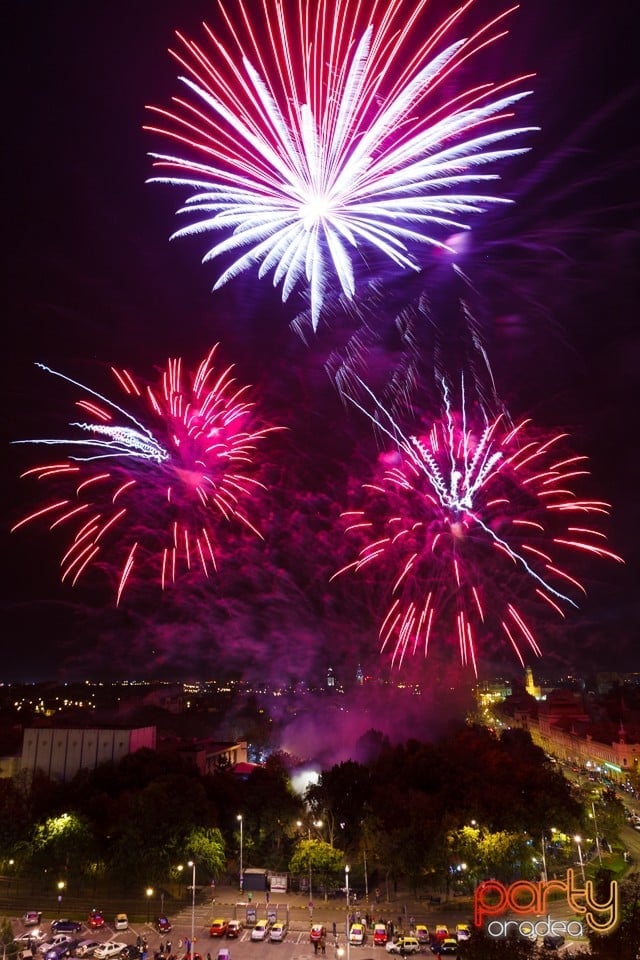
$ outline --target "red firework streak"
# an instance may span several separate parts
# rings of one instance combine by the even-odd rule
[[[588,524],[589,517],[608,515],[610,504],[579,497],[572,487],[587,474],[584,457],[560,452],[567,434],[535,438],[529,420],[512,427],[503,416],[469,425],[465,411],[453,411],[447,403],[446,411],[425,436],[407,437],[379,403],[390,425],[382,430],[395,441],[395,450],[383,457],[378,481],[362,485],[358,508],[344,513],[348,533],[358,541],[358,557],[333,575],[375,568],[374,578],[388,584],[390,597],[380,630],[381,650],[391,647],[393,665],[401,665],[407,654],[426,654],[434,634],[447,641],[456,636],[462,665],[471,664],[477,675],[477,646],[482,637],[501,636],[511,645],[523,666],[522,643],[541,655],[530,621],[536,616],[531,601],[541,601],[559,615],[587,591],[569,568],[578,553],[622,562],[620,557],[603,546],[605,534]]]
[[[89,397],[75,402],[88,420],[69,424],[80,432],[80,437],[19,441],[23,443],[65,446],[65,459],[31,468],[22,474],[72,491],[24,517],[11,529],[16,530],[36,520],[46,520],[51,532],[63,528],[72,534],[61,561],[62,581],[75,584],[91,565],[115,566],[118,580],[117,603],[134,575],[158,577],[163,590],[183,572],[208,577],[216,568],[218,552],[226,540],[222,528],[244,528],[261,537],[248,513],[262,484],[250,474],[256,473],[254,455],[257,444],[277,427],[257,427],[246,387],[236,385],[231,366],[215,371],[215,345],[193,373],[186,371],[181,359],[169,359],[157,385],[142,385],[128,370],[111,368],[127,407],[118,404],[81,383],[40,364],[44,370],[80,388]]]

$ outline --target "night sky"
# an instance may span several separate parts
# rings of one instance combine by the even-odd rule
[[[304,342],[290,326],[306,303],[299,291],[283,306],[270,281],[245,274],[214,295],[215,265],[200,265],[206,239],[168,241],[182,197],[178,189],[145,184],[152,171],[148,151],[167,147],[143,131],[146,104],[165,105],[178,90],[175,65],[166,52],[176,28],[198,38],[202,19],[215,24],[214,0],[153,0],[43,3],[24,0],[5,12],[5,267],[5,366],[3,408],[2,614],[3,661],[0,679],[99,676],[210,676],[227,672],[277,678],[321,678],[329,665],[351,676],[357,663],[379,671],[377,620],[356,580],[329,585],[342,535],[334,525],[353,475],[362,478],[378,452],[372,429],[338,395],[326,364],[344,353],[358,323],[351,310],[330,309],[316,336]],[[504,191],[518,201],[514,208],[477,219],[464,269],[469,274],[498,393],[514,417],[530,416],[547,429],[567,429],[577,451],[590,455],[592,494],[613,503],[608,542],[627,565],[595,563],[589,568],[589,598],[562,624],[539,628],[544,655],[540,670],[637,669],[640,463],[636,426],[640,383],[640,329],[638,323],[638,63],[632,4],[558,0],[525,0],[510,25],[511,36],[495,47],[496,73],[535,70],[534,92],[517,120],[541,126],[529,153],[503,169]],[[265,546],[252,542],[240,558],[232,554],[215,584],[192,584],[164,599],[150,589],[115,610],[112,585],[98,575],[71,588],[59,586],[55,545],[36,525],[10,536],[9,528],[29,508],[29,489],[16,477],[36,460],[35,450],[10,444],[20,438],[63,435],[71,410],[68,391],[33,366],[38,360],[92,385],[104,382],[104,368],[112,363],[150,376],[172,355],[195,365],[218,340],[224,362],[235,363],[239,381],[252,384],[262,417],[289,429],[268,443],[262,478],[278,492],[267,507]],[[455,289],[448,268],[433,260],[418,277],[385,276],[369,363],[372,384],[386,386],[399,356],[391,317],[428,290],[432,323],[421,333],[423,396],[432,397],[434,356],[465,356]],[[519,669],[511,654],[491,652],[486,672]],[[434,651],[433,663],[456,665],[454,651]],[[418,677],[431,672],[420,661],[411,667]]]

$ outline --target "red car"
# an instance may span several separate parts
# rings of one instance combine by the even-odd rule
[[[374,924],[373,937],[373,941],[374,945],[385,945],[388,939],[388,935],[386,925],[381,923]]]
[[[215,918],[210,927],[210,937],[222,937],[226,935],[228,928],[228,920],[221,918]]]
[[[98,910],[92,910],[88,918],[88,926],[93,930],[100,929],[104,927],[105,923],[104,917],[102,912]]]
[[[313,924],[310,931],[310,942],[320,942],[324,938],[326,938],[326,929],[323,925],[319,924]]]

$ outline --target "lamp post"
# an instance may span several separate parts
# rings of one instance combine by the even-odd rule
[[[150,921],[150,901],[154,894],[154,889],[150,887],[146,887],[145,893],[147,900],[147,925]]]
[[[595,808],[595,804],[593,800],[591,804],[593,817],[595,832],[596,847],[599,863],[602,866],[602,856],[601,852],[599,834],[597,822]]]
[[[239,884],[239,888],[242,893],[243,889],[243,815],[238,813],[237,818],[239,822],[240,828],[240,852],[239,865],[240,869]]]
[[[546,856],[546,843],[544,831],[541,836],[541,850],[542,854],[543,876],[543,881],[546,882],[548,881],[548,874]]]
[[[313,903],[312,880],[312,858],[311,847],[308,848],[309,866],[309,907],[310,917],[313,917]],[[308,841],[311,842],[311,825],[318,830],[323,826],[323,820],[316,820],[318,821],[308,822],[307,825]],[[303,829],[303,822],[299,820],[296,823],[299,829]]]
[[[578,855],[581,872],[582,880],[584,884],[585,881],[585,875],[584,862],[582,852],[581,842],[582,838],[577,834],[574,838],[577,845]]]
[[[195,934],[195,900],[196,866],[195,861],[188,861],[188,866],[192,867],[192,899],[191,922],[191,933],[190,948],[187,955],[192,958],[194,951],[193,947]]]
[[[58,907],[58,920],[61,916],[61,905],[63,896],[63,892],[65,887],[65,881],[58,881],[57,885],[58,893],[57,897]]]
[[[345,878],[346,900],[346,935],[347,957],[349,960],[350,954],[349,919],[350,905],[349,882],[350,865],[346,864],[345,867]]]

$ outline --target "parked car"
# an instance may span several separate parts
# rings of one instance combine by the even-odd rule
[[[92,930],[101,929],[105,926],[105,919],[102,911],[94,909],[89,915],[88,920],[88,925]]]
[[[228,928],[229,920],[222,918],[217,918],[212,921],[209,933],[210,937],[222,937],[226,935]]]
[[[42,914],[40,911],[36,911],[30,910],[25,913],[22,918],[23,924],[26,926],[36,926],[40,924],[42,919]]]
[[[166,916],[162,915],[162,916],[157,917],[154,923],[155,928],[159,933],[164,934],[171,932],[172,928],[172,924]]]
[[[131,944],[126,946],[124,950],[119,954],[117,960],[138,960],[142,957],[143,949],[135,944]]]
[[[128,917],[126,913],[118,913],[115,918],[114,923],[114,930],[119,931],[125,931],[129,929]]]
[[[31,948],[36,949],[37,945],[45,939],[45,935],[39,927],[34,927],[29,929],[20,935],[14,938],[13,942],[22,948]]]
[[[386,925],[382,923],[375,923],[373,930],[373,941],[374,945],[385,945],[388,939],[388,935]]]
[[[107,941],[98,947],[97,947],[94,953],[95,960],[109,960],[114,957],[118,956],[123,953],[127,945],[126,943],[117,941]]]
[[[461,923],[457,923],[455,930],[455,934],[457,938],[458,942],[466,941],[470,939],[471,935],[471,932],[469,924]]]
[[[65,943],[60,943],[44,953],[45,960],[63,960],[63,958],[70,957],[77,944],[77,940],[69,939],[69,941]]]
[[[434,936],[436,941],[442,941],[446,939],[450,936],[448,927],[443,924],[436,924]]]
[[[414,934],[418,940],[421,945],[428,945],[430,941],[430,937],[428,927],[423,924],[417,924],[414,930]]]
[[[227,927],[226,936],[228,938],[238,938],[243,927],[243,923],[239,920],[230,920]]]
[[[77,945],[75,951],[75,955],[80,958],[92,956],[96,948],[100,946],[100,942],[92,939],[83,939]]]
[[[70,943],[72,939],[68,934],[62,933],[56,934],[48,940],[41,943],[37,948],[38,952],[44,955],[55,947],[66,943]]]
[[[420,944],[417,938],[412,936],[407,936],[403,937],[399,937],[395,940],[386,942],[386,951],[390,953],[396,953],[402,955],[408,955],[420,952]]]
[[[458,955],[459,947],[458,940],[453,937],[447,937],[439,941],[436,941],[432,946],[432,951],[440,955]]]
[[[254,926],[251,933],[251,941],[263,941],[267,939],[270,927],[270,922],[265,919],[261,920],[258,920]]]
[[[310,934],[310,942],[320,942],[322,938],[326,938],[326,927],[321,924],[315,924],[311,925]]]
[[[231,956],[229,948],[221,948],[218,952],[217,956],[217,960],[231,960]]]
[[[355,923],[351,925],[349,933],[349,943],[352,945],[363,945],[366,939],[366,927],[361,923]]]
[[[51,930],[55,933],[74,933],[79,932],[82,928],[82,923],[68,919],[58,919],[51,922]]]
[[[280,942],[284,940],[288,929],[286,923],[278,921],[272,924],[269,935],[269,939],[273,942]]]

